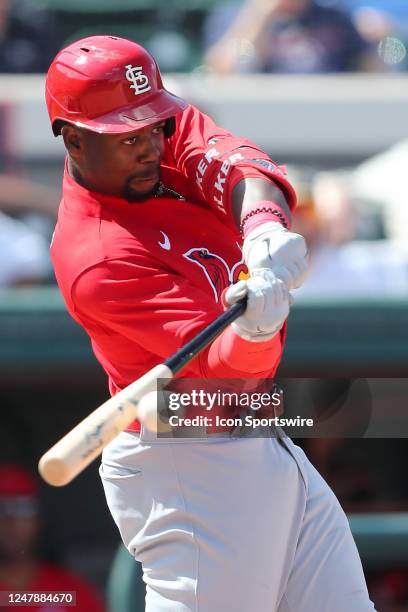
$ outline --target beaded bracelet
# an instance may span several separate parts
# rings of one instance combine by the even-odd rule
[[[269,213],[276,216],[280,221],[283,226],[288,230],[288,224],[284,216],[280,210],[265,206],[256,208],[248,212],[242,220],[240,226],[240,232],[243,237],[244,235],[244,228],[245,224],[249,219],[255,215],[263,213]]]

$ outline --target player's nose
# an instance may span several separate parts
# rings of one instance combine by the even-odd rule
[[[155,138],[148,136],[146,136],[141,143],[139,150],[139,161],[146,163],[161,161],[160,160],[162,152],[159,144]]]

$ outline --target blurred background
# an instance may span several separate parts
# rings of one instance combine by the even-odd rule
[[[83,0],[0,0],[0,395],[3,415],[0,433],[0,590],[31,588],[57,590],[58,583],[79,591],[86,610],[126,610],[126,580],[133,580],[133,564],[126,552],[112,565],[120,540],[106,508],[95,464],[64,489],[52,489],[37,480],[35,472],[38,456],[108,396],[105,377],[92,355],[85,333],[68,318],[56,287],[49,260],[49,247],[59,202],[64,153],[62,142],[52,136],[43,98],[44,74],[57,50],[77,37],[101,33],[125,36],[145,45],[155,56],[164,74],[166,87],[200,107],[223,126],[258,143],[280,164],[286,164],[300,198],[293,228],[307,236],[311,257],[311,272],[304,286],[296,292],[285,355],[279,374],[290,388],[287,401],[306,396],[320,413],[340,400],[353,381],[372,378],[405,379],[408,374],[408,78],[408,3],[404,0]],[[372,597],[378,610],[393,612],[408,610],[408,490],[406,474],[408,425],[392,437],[367,437],[367,423],[363,423],[355,437],[298,439],[334,490],[349,516],[363,559]],[[391,397],[393,411],[405,416],[407,396]],[[387,400],[382,415],[387,420]]]

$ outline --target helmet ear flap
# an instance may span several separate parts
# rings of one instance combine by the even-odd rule
[[[52,130],[55,137],[59,136],[61,135],[62,127],[68,123],[68,122],[61,120],[57,120],[52,123]]]
[[[171,117],[167,119],[166,120],[164,130],[164,134],[165,138],[170,138],[175,132],[176,126],[175,117]]]

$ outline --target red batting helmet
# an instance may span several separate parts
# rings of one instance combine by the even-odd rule
[[[172,117],[187,106],[186,102],[166,90],[163,86],[161,75],[155,60],[143,47],[129,40],[112,36],[93,36],[76,41],[59,52],[50,66],[46,81],[46,102],[55,137],[60,134],[62,121],[97,132],[111,134],[126,133]]]

